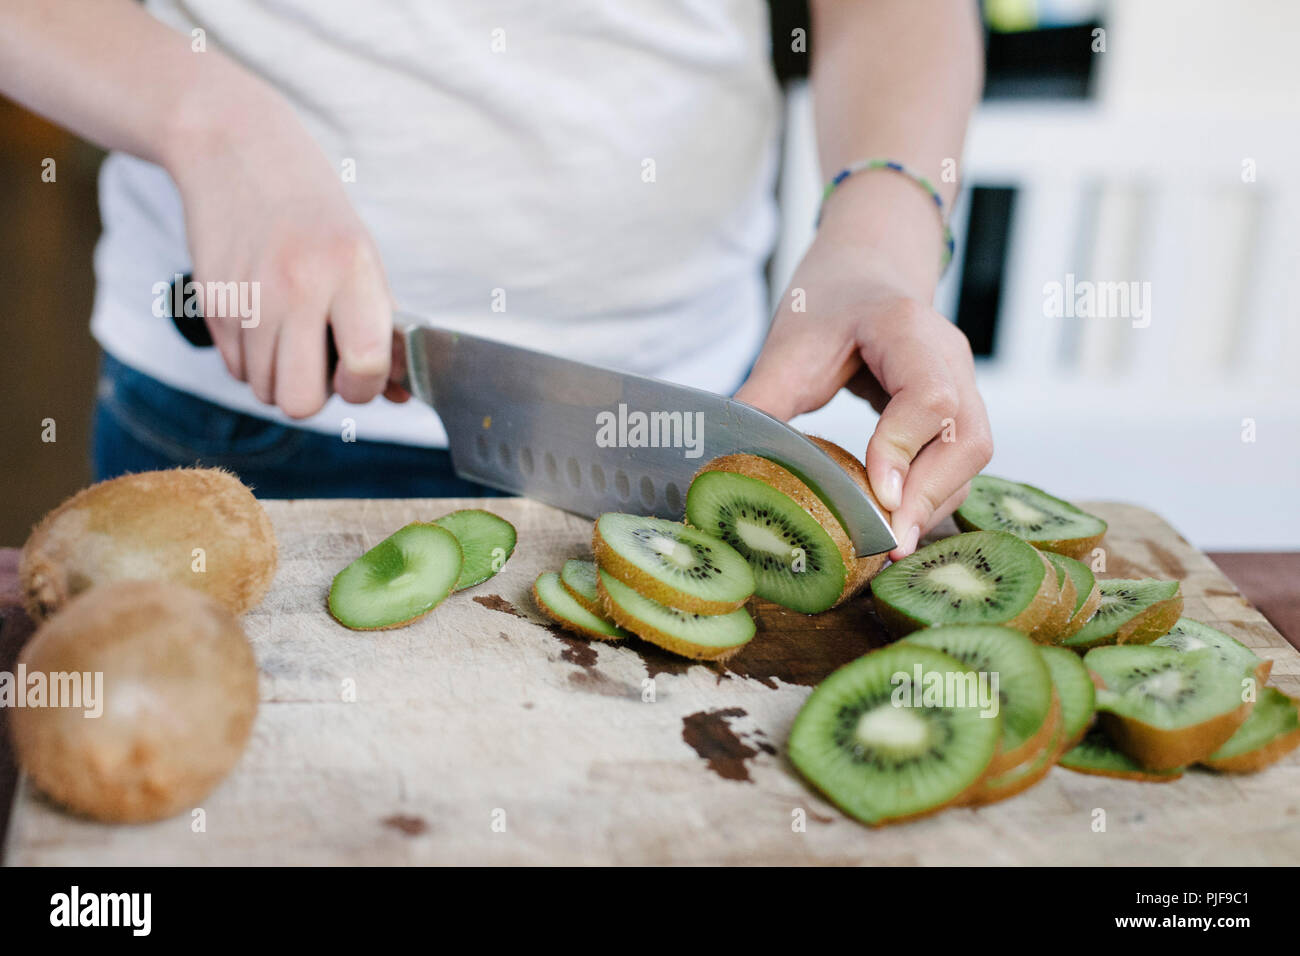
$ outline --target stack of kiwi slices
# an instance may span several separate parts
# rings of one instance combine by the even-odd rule
[[[677,521],[609,512],[596,521],[593,536],[594,562],[570,559],[560,571],[541,574],[532,591],[540,611],[574,633],[605,640],[618,640],[631,634],[683,656],[703,660],[723,660],[752,640],[756,627],[744,604],[754,592],[754,575],[744,557],[724,542]]]
[[[481,509],[468,509],[450,513],[432,522],[418,522],[407,525],[370,549],[335,575],[328,597],[328,610],[338,622],[353,630],[379,630],[405,626],[428,614],[453,592],[480,584],[499,572],[513,552],[517,538],[516,530],[507,520]]]

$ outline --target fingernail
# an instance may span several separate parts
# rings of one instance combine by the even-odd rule
[[[901,543],[903,549],[909,554],[914,552],[919,542],[920,530],[919,525],[913,525],[906,535]]]
[[[879,493],[881,503],[887,510],[894,511],[901,505],[902,481],[902,475],[900,469],[894,468],[889,471],[885,479],[884,486]]]

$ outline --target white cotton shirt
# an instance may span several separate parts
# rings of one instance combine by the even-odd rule
[[[593,363],[726,393],[738,387],[761,342],[769,313],[762,271],[774,241],[779,92],[770,67],[767,7],[763,0],[376,0],[149,0],[151,13],[185,34],[202,27],[209,47],[217,47],[282,91],[340,173],[353,160],[356,180],[344,185],[378,245],[395,300],[434,323]],[[191,348],[153,309],[154,285],[190,268],[179,196],[167,173],[156,166],[116,152],[104,164],[99,185],[104,230],[94,257],[98,285],[91,330],[106,352],[161,381],[232,409],[289,423],[228,374],[216,351]],[[317,416],[294,424],[333,434],[354,419],[357,438],[442,447],[447,439],[432,411],[419,403],[349,405],[335,396]]]

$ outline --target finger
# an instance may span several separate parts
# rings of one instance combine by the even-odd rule
[[[279,324],[263,322],[252,328],[242,328],[236,320],[226,320],[228,328],[238,337],[240,342],[246,379],[259,401],[269,405],[275,405],[275,382],[277,347]]]
[[[322,314],[317,319],[286,322],[281,328],[276,347],[275,404],[292,418],[301,419],[316,414],[328,400],[326,363],[326,324]]]
[[[867,447],[865,461],[871,483],[885,509],[895,512],[902,504],[903,492],[913,461],[924,446],[954,422],[958,409],[958,391],[946,362],[938,361],[930,348],[917,338],[893,344],[887,351],[883,367],[877,377],[890,396]]]
[[[892,523],[899,545],[895,557],[904,557],[914,550],[921,534],[930,529],[960,504],[969,481],[988,463],[992,453],[992,445],[982,403],[972,388],[956,421],[951,441],[937,440],[926,446],[912,463],[901,505],[892,515]]]
[[[819,408],[832,398],[860,367],[860,359],[852,349],[846,349],[844,354],[827,356],[825,340],[817,336],[785,334],[779,337],[770,337],[749,376],[734,397],[784,421],[804,412]]]
[[[330,304],[329,319],[339,356],[338,367],[334,376],[334,390],[348,402],[365,403],[385,391],[391,367],[392,337],[392,308],[387,286],[375,255],[367,247],[356,255],[349,276],[336,292]]]
[[[232,330],[225,321],[216,319],[204,319],[213,343],[220,354],[231,376],[238,381],[245,381],[246,379],[241,342],[237,330]]]

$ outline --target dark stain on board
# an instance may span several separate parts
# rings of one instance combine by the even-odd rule
[[[511,615],[522,619],[530,620],[525,614],[520,613],[512,603],[497,594],[472,597],[474,602],[491,610]]]
[[[594,667],[598,659],[598,653],[592,642],[585,639],[562,632],[553,632],[555,638],[566,647],[561,654],[562,659],[577,666],[589,669]]]
[[[769,742],[754,739],[752,746],[744,737],[761,737],[761,732],[741,736],[730,727],[730,720],[746,716],[746,711],[738,707],[717,710],[697,712],[683,717],[682,739],[706,762],[709,769],[724,779],[740,782],[752,782],[746,762],[761,753],[775,754],[776,750]]]
[[[397,830],[407,836],[419,836],[428,830],[428,823],[422,817],[401,814],[394,814],[381,821],[384,826]]]
[[[870,608],[869,600],[859,598],[842,607],[817,615],[804,615],[765,601],[755,601],[750,608],[759,627],[755,639],[722,666],[719,673],[754,679],[773,689],[780,683],[814,686],[839,667],[889,642],[890,638],[883,624]]]
[[[1148,539],[1145,543],[1159,570],[1164,576],[1170,579],[1178,580],[1185,576],[1186,571],[1179,557],[1169,550]]]
[[[630,684],[612,679],[593,667],[585,670],[571,673],[568,678],[569,683],[583,692],[603,696],[639,700],[640,692],[638,688]]]

